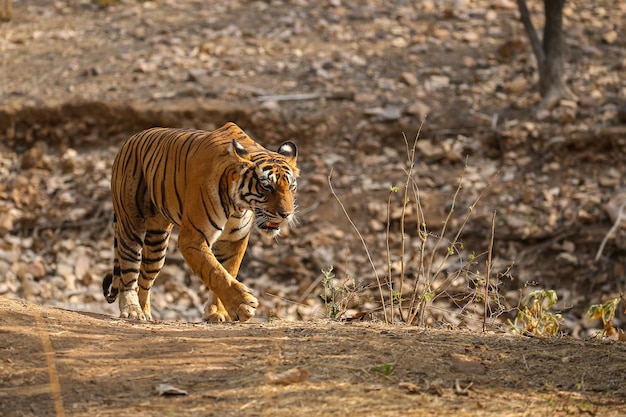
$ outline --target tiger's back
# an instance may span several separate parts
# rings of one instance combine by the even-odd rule
[[[136,208],[138,213],[131,212],[127,215],[138,215],[143,218],[146,213],[152,213],[157,210],[175,224],[180,226],[183,210],[183,203],[187,188],[192,190],[202,182],[206,182],[210,190],[216,192],[222,180],[215,181],[216,172],[222,172],[228,167],[232,167],[235,162],[229,150],[234,139],[250,152],[265,150],[248,136],[233,123],[213,132],[208,132],[189,129],[152,128],[136,134],[127,141],[117,155],[112,168],[112,195],[119,197],[113,201],[121,204],[124,196],[139,195],[143,204],[131,204],[131,208]],[[125,207],[118,206],[117,210],[129,210]]]
[[[282,226],[293,219],[295,204],[297,147],[291,142],[285,142],[275,153],[263,148],[232,122],[213,132],[183,129],[153,128],[134,135],[122,147],[114,160],[111,187],[114,212],[115,258],[113,271],[102,284],[107,301],[113,302],[118,295],[122,317],[151,318],[149,296],[151,287],[163,264],[171,230],[174,224],[180,226],[179,247],[188,264],[216,296],[207,311],[207,319],[214,321],[248,320],[254,313],[258,301],[235,279],[246,248],[252,224],[256,224],[261,231],[273,235],[277,234]]]

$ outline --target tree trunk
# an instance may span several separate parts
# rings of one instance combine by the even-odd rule
[[[0,21],[10,21],[12,17],[12,0],[0,0]]]
[[[563,31],[563,7],[566,0],[544,0],[545,23],[543,39],[541,43],[532,22],[525,0],[517,0],[520,13],[520,17],[530,41],[538,65],[539,81],[539,90],[542,100],[540,107],[549,109],[553,107],[562,99],[577,99],[564,82],[564,51],[565,45]]]

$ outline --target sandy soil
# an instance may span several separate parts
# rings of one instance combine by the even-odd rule
[[[113,416],[117,415],[280,416],[387,416],[414,415],[469,416],[622,415],[626,402],[626,345],[617,342],[530,338],[500,334],[485,334],[360,323],[344,324],[329,321],[257,323],[226,325],[194,325],[173,322],[139,323],[98,315],[65,311],[2,298],[0,302],[0,414],[8,416]],[[159,395],[158,387],[165,383],[186,393],[179,395]]]

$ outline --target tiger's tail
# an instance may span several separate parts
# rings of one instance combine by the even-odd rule
[[[103,294],[105,298],[108,303],[113,303],[117,298],[119,291],[118,287],[113,286],[113,273],[107,273],[102,282]]]
[[[115,258],[113,271],[106,274],[103,280],[102,284],[103,294],[105,298],[108,303],[112,303],[116,300],[119,293],[119,280],[120,273],[117,258],[117,254],[115,249],[117,248],[117,236],[114,236],[114,256]],[[114,213],[113,219],[114,229],[116,229],[117,217]]]

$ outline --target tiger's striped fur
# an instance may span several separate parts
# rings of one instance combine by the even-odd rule
[[[293,220],[295,207],[297,147],[293,142],[284,142],[276,152],[269,151],[254,141],[234,123],[229,123],[212,132],[164,128],[152,128],[134,135],[122,146],[115,159],[112,170],[111,189],[114,213],[114,269],[103,281],[103,291],[108,302],[112,304],[118,296],[121,317],[151,320],[150,291],[164,263],[170,234],[174,225],[180,226],[178,246],[186,262],[213,293],[213,299],[205,313],[205,319],[211,321],[245,321],[254,316],[258,302],[247,287],[236,280],[253,223],[262,232],[274,236],[278,234],[281,226]]]

